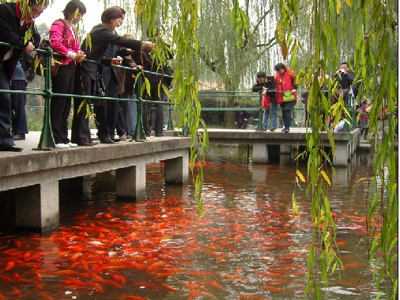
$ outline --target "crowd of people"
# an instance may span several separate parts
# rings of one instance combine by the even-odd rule
[[[256,82],[251,91],[260,93],[260,105],[263,111],[263,128],[272,132],[278,128],[278,107],[281,107],[283,128],[281,132],[290,133],[290,127],[294,124],[293,111],[297,101],[297,92],[296,75],[289,67],[282,63],[275,65],[275,76],[269,76],[264,72],[257,72]],[[336,92],[332,97],[332,101],[336,102],[341,96],[347,108],[356,106],[351,102],[357,95],[357,88],[354,83],[354,73],[351,71],[347,62],[342,62],[335,74],[335,79],[338,84]],[[356,107],[358,124],[362,131],[362,137],[367,140],[368,132],[368,104],[365,99],[360,105]],[[301,99],[305,107],[305,123],[307,123],[308,114],[307,109],[308,91],[306,90],[301,95]],[[335,129],[336,132],[343,130],[341,125],[346,124],[346,120],[342,120]],[[323,94],[328,98],[328,91],[326,87],[322,85],[321,89]],[[325,119],[330,119],[327,117],[321,116]]]
[[[52,68],[52,91],[57,94],[72,94],[128,98],[134,98],[135,68],[155,71],[161,69],[152,62],[150,54],[154,46],[153,42],[136,40],[130,35],[119,35],[115,30],[123,24],[126,13],[123,8],[116,6],[108,8],[102,13],[100,24],[95,26],[84,41],[79,41],[76,25],[85,17],[86,7],[80,0],[70,0],[63,11],[64,17],[53,22],[49,31],[49,38],[47,42],[55,54],[57,62]],[[57,96],[52,98],[50,114],[53,135],[56,147],[61,149],[82,146],[96,145],[91,136],[88,116],[94,115],[100,143],[111,144],[120,140],[126,140],[134,134],[136,119],[136,103],[131,101],[87,100],[83,97],[74,97],[73,106],[71,96]],[[34,21],[48,6],[48,0],[30,0],[28,8],[22,9],[20,2],[0,4],[0,41],[13,45],[13,47],[0,46],[0,89],[25,90],[27,85],[27,79],[23,66],[24,56],[32,57],[34,50],[41,45],[41,38],[34,27]],[[0,93],[0,151],[9,151],[18,152],[23,150],[15,146],[14,140],[24,139],[27,132],[25,109],[26,95]],[[154,105],[146,103],[144,108],[145,112],[143,121],[146,133],[150,135],[153,128],[158,136],[162,135],[163,126],[162,121],[163,110],[160,104]],[[171,83],[170,79],[154,75],[149,79],[153,92],[146,97],[156,100],[166,100],[164,90],[157,88],[161,83],[168,87]],[[73,109],[71,137],[69,135],[69,118]],[[131,70],[114,67],[117,65],[129,66]],[[164,66],[163,71],[172,72]]]

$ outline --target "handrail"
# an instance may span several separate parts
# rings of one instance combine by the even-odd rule
[[[143,127],[142,112],[144,103],[148,103],[169,106],[169,114],[168,129],[173,129],[172,118],[172,104],[168,101],[161,101],[149,99],[143,99],[140,92],[143,81],[142,77],[136,78],[133,89],[134,89],[133,94],[137,97],[128,98],[106,97],[76,94],[56,93],[52,92],[52,79],[51,72],[52,60],[53,56],[62,57],[63,55],[53,52],[51,48],[43,49],[39,48],[34,50],[38,54],[44,57],[44,75],[45,86],[43,90],[39,89],[31,90],[10,90],[0,89],[0,93],[17,94],[36,95],[43,96],[45,100],[44,107],[44,112],[42,129],[39,144],[37,148],[39,150],[50,150],[55,148],[55,144],[52,129],[50,115],[51,99],[54,97],[73,97],[90,100],[99,101],[97,100],[116,101],[128,101],[137,103],[137,121],[135,135],[135,141],[144,141],[146,138]],[[111,67],[133,72],[165,78],[173,79],[173,75],[162,73],[124,66],[110,64]],[[22,49],[5,42],[0,42],[0,46]],[[86,59],[84,60],[89,63],[102,64],[94,60]]]

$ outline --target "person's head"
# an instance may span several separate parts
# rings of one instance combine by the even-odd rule
[[[266,73],[262,71],[261,71],[257,73],[256,79],[258,83],[264,83],[266,81],[267,77]]]
[[[125,16],[126,13],[124,9],[118,6],[112,6],[114,7],[107,8],[102,14],[101,19],[102,23],[107,25],[114,29],[121,26],[124,20]]]
[[[66,6],[64,10],[63,9],[64,18],[74,24],[78,23],[86,12],[86,8],[84,4],[79,0],[71,0]]]
[[[28,7],[30,8],[29,11],[23,12],[23,18],[29,21],[29,20],[33,20],[39,17],[47,7],[49,4],[49,0],[25,0],[27,1],[29,5]]]
[[[282,74],[286,72],[287,70],[287,69],[286,65],[282,63],[277,63],[279,64],[275,65],[274,69],[277,73]]]
[[[349,71],[349,66],[347,62],[342,62],[340,65],[339,69],[341,69],[339,70]]]

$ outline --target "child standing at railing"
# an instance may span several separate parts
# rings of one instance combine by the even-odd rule
[[[368,102],[367,100],[363,100],[358,110],[359,114],[359,126],[361,130],[361,137],[365,140],[369,139],[368,138],[368,125],[369,121],[368,110]]]

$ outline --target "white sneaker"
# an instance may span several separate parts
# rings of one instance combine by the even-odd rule
[[[78,144],[74,143],[70,143],[72,142],[68,143],[69,147],[74,148],[78,147]]]
[[[69,144],[59,143],[60,144],[56,144],[55,147],[55,148],[60,149],[66,149],[70,148],[70,145]]]

